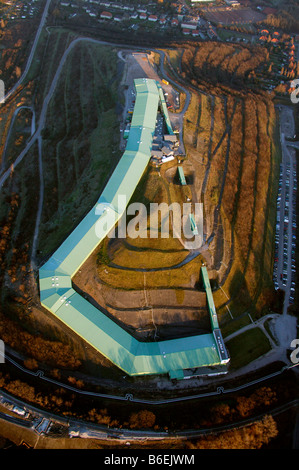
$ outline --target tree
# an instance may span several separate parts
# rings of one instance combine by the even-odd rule
[[[31,358],[29,358],[24,361],[24,365],[26,368],[31,370],[39,368],[38,367],[38,363],[35,359]]]
[[[217,434],[213,434],[202,438],[196,441],[187,442],[187,447],[191,449],[259,449],[263,446],[267,445],[270,441],[278,435],[277,424],[272,416],[265,416],[262,420],[255,422],[249,426],[244,427],[239,429],[235,429]]]
[[[129,424],[131,428],[139,428],[137,429],[144,428],[151,428],[155,425],[156,418],[155,414],[150,411],[146,410],[142,410],[142,411],[132,413],[130,416],[129,420]]]

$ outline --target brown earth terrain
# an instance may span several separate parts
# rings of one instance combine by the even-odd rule
[[[192,201],[204,202],[204,227],[205,245],[195,253],[189,253],[182,240],[170,237],[167,241],[147,238],[117,242],[107,239],[81,268],[74,279],[74,284],[86,296],[131,333],[144,340],[163,339],[207,332],[210,328],[205,296],[200,281],[201,262],[207,263],[221,326],[238,329],[238,319],[247,309],[257,318],[274,292],[270,280],[273,241],[267,201],[272,201],[271,183],[276,167],[271,168],[271,157],[275,150],[271,142],[275,118],[272,101],[251,95],[246,98],[237,94],[224,96],[215,88],[215,95],[193,92],[184,123],[184,141],[187,156],[183,162]],[[132,81],[135,69],[139,76],[157,77],[158,66],[152,53],[148,61],[129,55],[131,66],[127,70],[121,57],[117,59],[117,50],[86,43],[78,45],[68,58],[49,106],[43,137],[43,165],[45,189],[43,209],[39,231],[38,261],[39,265],[56,249],[96,200],[120,156],[118,127],[124,110],[115,106],[119,99],[124,103],[126,88]],[[30,249],[34,227],[31,222],[36,212],[37,192],[31,191],[29,181],[36,179],[36,150],[4,186],[2,216],[5,238],[2,263],[7,288],[3,293],[2,304],[17,323],[22,315],[19,310],[26,310],[26,320],[21,324],[31,332],[37,329],[50,338],[71,345],[80,360],[87,357],[83,342],[40,307],[37,290],[30,264]],[[165,201],[182,203],[187,193],[175,182],[177,159],[158,170],[151,166],[137,188],[133,200],[147,203]],[[49,76],[43,79],[43,84],[50,84],[57,61],[72,38],[64,32],[58,35],[53,31],[54,40],[46,42],[44,60],[49,59]],[[87,85],[89,76],[93,86],[71,88],[76,76]],[[41,93],[37,76],[33,81],[33,89],[45,96],[46,90]],[[12,188],[17,195],[14,210],[10,210]],[[29,227],[21,236],[20,226]],[[9,246],[14,248],[14,257],[10,256]],[[16,277],[16,269],[23,273],[23,277]],[[177,119],[178,115],[170,113],[171,119]],[[25,259],[20,267],[17,259]]]

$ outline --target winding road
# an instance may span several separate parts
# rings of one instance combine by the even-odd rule
[[[19,155],[14,163],[14,169],[21,162],[34,143],[38,142],[39,167],[40,185],[40,197],[33,241],[33,256],[35,254],[38,235],[38,231],[43,203],[43,184],[42,145],[42,140],[41,133],[45,124],[48,106],[53,95],[63,67],[67,59],[69,54],[79,42],[86,41],[101,45],[113,45],[113,47],[119,47],[124,48],[122,44],[116,45],[116,44],[94,39],[82,37],[74,40],[65,51],[60,61],[48,92],[43,103],[37,127],[32,128],[33,133],[22,152]],[[11,90],[5,96],[5,101],[16,91],[25,78],[29,70],[34,56],[41,32],[44,26],[51,0],[47,0],[46,4],[38,30],[24,71],[21,77]],[[176,87],[185,93],[186,97],[184,107],[180,113],[175,114],[180,123],[180,142],[183,142],[182,130],[183,128],[183,119],[190,102],[191,96],[189,92],[176,82],[169,78],[164,70],[165,52],[157,50],[161,57],[161,75]],[[11,167],[2,173],[0,180],[0,186],[1,188],[11,173]],[[195,255],[190,254],[183,262],[173,268],[177,267],[191,260]],[[286,144],[282,133],[282,148],[287,150],[287,146],[291,145],[288,141]],[[284,317],[286,316],[287,306],[287,299],[284,308]],[[170,401],[179,401],[187,398],[181,397]],[[15,117],[21,108],[15,110],[14,119]],[[43,373],[39,371],[39,378],[43,378]],[[264,358],[263,363],[267,362],[270,358]],[[84,393],[84,391],[75,390],[79,393]],[[130,397],[125,397],[124,400],[130,400]],[[263,327],[263,321],[259,324]],[[292,143],[293,146],[299,143]],[[279,349],[279,354],[281,353],[281,349]],[[4,163],[2,167],[4,171]],[[217,391],[216,393],[222,393]],[[112,398],[118,398],[113,396]]]
[[[53,95],[63,67],[70,53],[78,43],[85,41],[101,45],[112,45],[112,43],[85,37],[80,37],[71,42],[63,54],[61,58],[54,77],[48,92],[42,106],[38,124],[34,133],[31,137],[26,146],[14,162],[14,170],[23,159],[33,144],[38,140],[39,160],[40,188],[40,197],[35,230],[33,241],[32,260],[34,259],[38,234],[38,230],[42,208],[43,198],[43,181],[42,158],[42,142],[41,133],[45,124],[48,106]],[[185,93],[186,97],[184,106],[181,112],[175,115],[179,117],[182,130],[184,115],[189,105],[191,97],[190,92],[179,85],[168,77],[164,70],[165,52],[157,50],[155,51],[161,55],[161,60],[160,64],[162,76]],[[174,269],[179,267],[193,259],[198,253],[191,253],[179,264],[172,267]],[[0,178],[0,186],[2,186],[10,175],[12,169],[8,168]],[[32,52],[28,61],[27,71],[34,55]],[[124,48],[124,46],[120,44],[113,44],[114,47],[119,47]],[[50,0],[48,0],[45,10],[46,11],[50,4]],[[45,18],[45,11],[41,23],[44,24]],[[35,50],[37,42],[35,40],[33,48]],[[284,145],[284,137],[282,133],[282,145]],[[18,84],[14,88],[20,85],[21,78]],[[26,74],[25,73],[21,76],[24,78]],[[287,307],[283,307],[285,312]],[[39,35],[41,30],[39,29]]]
[[[124,45],[111,43],[86,37],[80,37],[71,42],[63,54],[60,61],[48,92],[44,100],[40,114],[37,127],[35,121],[35,113],[33,120],[35,126],[31,128],[35,131],[20,154],[18,156],[14,162],[13,167],[11,166],[4,172],[5,162],[2,163],[2,174],[0,178],[0,187],[2,187],[11,174],[21,162],[36,141],[38,142],[39,167],[40,191],[38,209],[33,238],[33,243],[31,257],[31,263],[33,270],[36,266],[35,258],[38,238],[39,228],[43,205],[44,193],[43,167],[42,156],[42,138],[41,134],[45,125],[47,112],[50,101],[54,93],[64,65],[71,51],[81,42],[87,42],[95,44],[120,47]],[[40,34],[45,21],[50,1],[48,0],[34,44],[28,60],[26,68],[20,79],[7,96],[11,96],[25,78],[31,64]],[[182,130],[184,114],[188,108],[190,100],[190,93],[179,85],[179,88],[186,94],[186,98],[183,110],[177,114],[180,124],[181,140],[182,138]],[[165,74],[164,67],[165,52],[161,51],[157,51],[161,56],[161,75],[170,81],[170,78]],[[188,256],[183,264],[190,261]],[[15,111],[15,116],[19,112],[20,108]],[[14,124],[11,123],[10,132]]]
[[[7,101],[10,96],[12,96],[17,89],[22,83],[26,77],[31,66],[32,62],[37,46],[40,36],[41,33],[47,18],[49,8],[52,0],[47,0],[46,3],[41,19],[31,50],[27,61],[26,66],[22,74],[19,79],[16,83],[4,97],[3,101]]]

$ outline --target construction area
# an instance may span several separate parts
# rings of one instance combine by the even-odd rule
[[[131,198],[153,155],[153,144],[156,130],[158,109],[163,118],[170,141],[176,141],[170,122],[162,88],[157,81],[143,78],[134,80],[136,97],[128,134],[126,149],[98,200],[95,205],[70,235],[39,270],[40,299],[43,306],[116,366],[131,376],[137,376],[161,374],[168,374],[171,379],[181,379],[198,375],[212,375],[226,372],[229,359],[219,327],[207,270],[205,266],[201,266],[201,274],[206,296],[210,321],[210,333],[159,341],[139,341],[73,288],[72,280],[80,268],[112,230],[122,217]],[[179,173],[181,184],[186,184],[181,170]],[[190,222],[196,232],[195,219],[191,217]]]

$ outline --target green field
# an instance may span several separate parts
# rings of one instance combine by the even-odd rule
[[[267,338],[262,331],[258,328],[253,328],[244,333],[243,333],[228,341],[226,345],[229,351],[231,357],[231,361],[230,366],[231,370],[235,370],[240,368],[248,364],[266,353],[271,350],[271,346]]]

